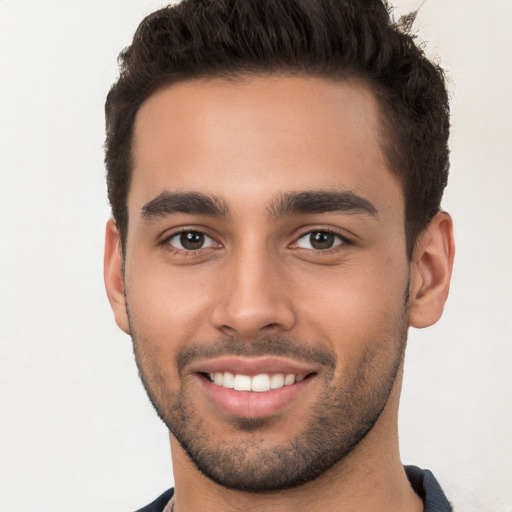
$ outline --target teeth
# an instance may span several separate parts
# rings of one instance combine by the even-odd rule
[[[240,391],[266,392],[272,389],[276,389],[304,381],[305,375],[285,374],[279,373],[270,375],[265,373],[259,374],[252,377],[247,375],[239,374],[235,375],[229,372],[217,372],[209,374],[210,380],[219,386]]]
[[[260,374],[252,377],[252,383],[251,387],[252,391],[259,392],[263,392],[271,390],[270,383],[270,378],[268,374]]]
[[[283,387],[285,379],[283,374],[273,374],[270,380],[270,387],[271,389],[275,389]]]
[[[235,376],[230,372],[226,372],[223,374],[223,378],[221,384],[223,387],[231,389],[234,388],[234,380]]]
[[[295,375],[291,374],[287,374],[284,380],[284,385],[290,385],[295,383]]]
[[[238,391],[251,391],[251,377],[244,375],[236,374],[234,380],[234,389]]]

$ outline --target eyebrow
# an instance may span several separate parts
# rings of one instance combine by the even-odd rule
[[[141,215],[143,219],[149,220],[177,213],[192,214],[200,214],[214,216],[226,217],[229,213],[229,209],[226,203],[221,199],[215,196],[208,196],[204,194],[196,192],[170,192],[163,192],[143,206]]]
[[[377,216],[377,209],[370,201],[350,191],[315,190],[282,194],[268,206],[268,211],[271,217],[276,219],[295,214],[342,212],[352,214],[362,214]],[[197,192],[172,192],[164,191],[142,207],[142,218],[148,220],[178,213],[189,214],[198,214],[221,217],[226,217],[229,213],[229,208],[224,200],[216,196],[210,196]]]
[[[352,214],[363,214],[377,217],[378,213],[376,207],[368,200],[363,197],[358,195],[351,191],[342,191],[330,190],[324,191],[321,190],[317,191],[306,191],[295,193],[284,193],[271,204],[268,209],[271,216],[277,219],[284,216],[302,213],[319,213],[342,212]]]

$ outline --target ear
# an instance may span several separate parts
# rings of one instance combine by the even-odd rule
[[[120,237],[115,221],[111,218],[107,223],[106,227],[104,261],[104,278],[107,295],[114,314],[115,320],[117,324],[125,333],[130,334],[129,324],[124,293],[123,264]]]
[[[437,322],[441,317],[448,294],[452,271],[455,249],[453,237],[453,224],[450,215],[445,212],[440,212],[433,218],[428,227],[418,240],[414,249],[411,264],[409,324],[414,327],[421,328],[429,326]]]

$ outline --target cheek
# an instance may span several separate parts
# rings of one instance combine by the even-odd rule
[[[356,357],[364,348],[385,341],[389,344],[393,344],[396,337],[397,330],[403,320],[404,308],[404,298],[407,287],[407,262],[390,261],[387,265],[373,265],[369,262],[364,265],[350,265],[344,268],[335,268],[321,281],[327,285],[319,286],[312,281],[304,282],[302,288],[295,293],[304,299],[298,302],[299,311],[304,324],[310,328],[309,336],[319,336],[329,342],[334,350],[342,353],[343,357]]]
[[[151,344],[165,344],[173,348],[179,347],[182,340],[190,339],[191,334],[199,329],[201,324],[200,319],[206,315],[209,308],[209,298],[212,294],[207,285],[207,280],[193,271],[175,271],[167,265],[146,265],[142,263],[127,270],[127,296],[131,319],[137,330],[143,333]]]

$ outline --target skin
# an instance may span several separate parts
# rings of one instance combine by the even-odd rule
[[[424,505],[409,485],[399,458],[397,420],[407,325],[423,328],[439,320],[447,297],[454,252],[451,217],[439,212],[416,244],[411,261],[407,258],[404,225],[404,199],[401,185],[389,169],[383,154],[378,105],[371,91],[360,83],[332,82],[317,78],[275,76],[243,79],[232,82],[215,79],[177,83],[154,94],[141,106],[136,119],[133,144],[134,166],[128,201],[129,222],[124,262],[115,222],[109,221],[106,232],[105,283],[118,326],[133,337],[137,362],[148,392],[165,421],[194,432],[191,437],[221,452],[231,447],[245,456],[243,468],[300,439],[318,419],[318,410],[331,414],[329,397],[343,396],[350,407],[332,418],[355,429],[362,421],[350,420],[360,412],[374,421],[345,455],[316,478],[292,489],[254,494],[230,488],[202,475],[174,435],[170,434],[175,480],[175,512],[199,510],[254,510],[281,511],[306,510],[421,511]],[[296,364],[302,349],[321,350],[331,355],[333,364],[310,362],[311,376],[287,406],[257,419],[236,417],[218,408],[204,390],[197,372],[212,347],[241,351],[243,359],[265,356],[266,340],[277,340],[275,347],[291,346],[274,356]],[[346,211],[276,211],[276,204],[283,195],[332,190],[351,193],[367,201],[375,211],[353,208]],[[171,212],[168,206],[158,210],[159,196],[194,192],[222,201],[223,214]],[[206,246],[193,252],[180,246],[179,229],[205,233]],[[324,250],[311,247],[310,232],[335,232],[333,247]],[[180,364],[180,357],[191,347],[200,354],[189,364]]]

